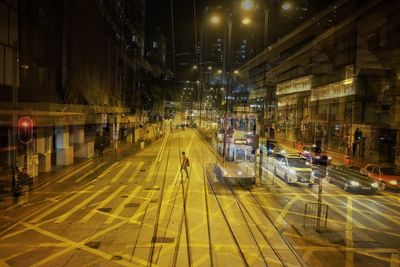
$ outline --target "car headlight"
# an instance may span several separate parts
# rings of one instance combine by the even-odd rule
[[[243,175],[243,172],[242,171],[238,171],[237,173],[239,176]]]
[[[328,156],[328,160],[332,160],[332,157],[330,156]]]
[[[292,170],[289,170],[290,173],[295,174],[296,174],[296,171]]]
[[[360,185],[358,181],[350,181],[351,186],[359,186]]]
[[[371,184],[371,187],[376,188],[378,188],[379,184],[376,182],[375,182]]]
[[[397,180],[391,180],[390,179],[389,184],[393,185],[397,185]]]

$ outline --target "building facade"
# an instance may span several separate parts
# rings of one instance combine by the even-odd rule
[[[268,136],[293,147],[307,143],[319,145],[325,150],[345,155],[349,154],[357,158],[377,162],[399,163],[400,141],[399,131],[398,98],[400,92],[398,63],[400,59],[399,46],[399,21],[394,14],[400,10],[397,2],[371,1],[362,2],[350,1],[340,1],[285,36],[277,43],[272,45],[270,50],[257,56],[240,70],[246,72],[251,96],[256,96],[259,91],[263,97],[262,104],[265,108],[264,118],[266,125],[274,135]]]
[[[89,158],[93,156],[96,146],[101,142],[109,143],[113,140],[123,139],[129,141],[134,140],[134,126],[145,119],[137,115],[141,109],[140,97],[142,85],[141,74],[149,70],[149,65],[144,59],[144,0],[136,1],[127,0],[111,1],[94,0],[74,1],[16,1],[0,0],[0,87],[2,91],[0,95],[1,139],[2,169],[13,166],[13,155],[10,150],[17,151],[16,163],[18,167],[28,166],[28,171],[36,177],[38,171],[51,171],[53,165],[71,165],[75,158]],[[15,120],[24,116],[30,117],[34,123],[34,139],[25,147],[17,142],[15,147],[11,145],[10,140],[17,140],[12,128],[17,127]],[[13,93],[17,96],[13,105]],[[14,110],[17,117],[12,116]]]

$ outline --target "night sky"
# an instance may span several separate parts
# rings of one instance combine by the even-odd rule
[[[271,9],[270,20],[275,20],[270,23],[270,36],[276,39],[294,28],[301,23],[312,17],[316,13],[332,4],[334,0],[291,0],[290,2],[294,7],[291,13],[283,14],[281,10],[281,5],[286,1],[280,0],[267,0]],[[194,21],[193,0],[173,0],[174,6],[174,21],[175,39],[176,53],[193,52],[195,47],[194,40]],[[171,0],[146,0],[146,33],[152,33],[156,27],[160,28],[167,38],[167,65],[171,66],[172,46],[171,21]],[[206,6],[215,6],[223,0],[196,0],[196,6],[198,19],[201,18],[203,11]],[[274,22],[280,27],[272,27]],[[307,6],[307,11],[302,10]]]

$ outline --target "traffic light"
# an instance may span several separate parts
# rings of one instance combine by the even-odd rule
[[[31,142],[33,138],[33,122],[31,118],[29,117],[21,117],[18,121],[18,138],[20,142],[26,144]]]

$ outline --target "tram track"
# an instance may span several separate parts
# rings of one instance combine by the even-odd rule
[[[269,266],[260,247],[259,242],[255,239],[255,234],[251,228],[251,225],[255,226],[263,238],[279,261],[283,266],[288,266],[288,265],[282,256],[272,243],[270,239],[261,228],[257,223],[255,219],[251,214],[248,208],[242,199],[238,195],[236,191],[232,187],[229,183],[224,183],[225,187],[230,191],[235,201],[246,224],[247,229],[250,231],[253,241],[258,248],[258,252],[263,259],[265,266]],[[274,228],[276,232],[283,241],[289,250],[296,260],[296,266],[307,266],[302,260],[298,254],[279,230],[270,217],[267,212],[263,209],[261,204],[259,200],[255,197],[252,191],[248,186],[244,186],[241,183],[241,188],[249,192],[254,204],[261,212],[263,216]],[[226,216],[222,206],[219,201],[213,186],[207,176],[207,181],[209,185],[213,192],[215,198],[219,206],[225,220],[229,224]],[[219,159],[215,153],[199,134],[200,139],[204,144],[210,150],[216,161],[219,161]],[[249,266],[246,260],[245,255],[241,249],[238,242],[235,237],[235,241],[240,251],[240,253],[243,258],[245,265]],[[230,227],[230,232],[234,237],[234,233]],[[248,217],[250,221],[246,220],[246,216]]]
[[[174,248],[171,260],[171,266],[178,266],[178,259],[180,244],[181,236],[182,238],[183,227],[185,227],[185,231],[187,254],[188,266],[192,266],[192,259],[190,247],[190,234],[188,225],[186,204],[189,190],[190,179],[188,179],[188,183],[185,185],[183,179],[179,179],[179,187],[176,188],[174,197],[172,196],[173,200],[171,204],[172,208],[169,212],[163,233],[159,234],[158,228],[163,222],[160,221],[161,207],[163,203],[164,194],[166,186],[166,176],[168,168],[169,159],[171,151],[171,144],[170,144],[167,155],[167,161],[165,167],[164,173],[164,177],[162,181],[162,185],[160,188],[160,192],[155,222],[155,226],[152,237],[151,242],[151,247],[148,258],[148,267],[158,263],[160,255],[162,251],[162,246],[158,251],[158,253],[155,252],[155,245],[158,238],[166,238],[168,230],[171,224],[173,217],[173,213],[176,206],[176,203],[179,198],[179,194],[181,193],[182,202],[182,206],[183,206],[181,215],[179,218],[178,228],[176,236],[174,237],[176,241],[175,242]],[[178,149],[180,155],[181,152],[181,144],[179,140],[178,145]],[[179,134],[178,140],[182,139],[181,138],[181,134]],[[180,173],[176,174],[180,176]]]

